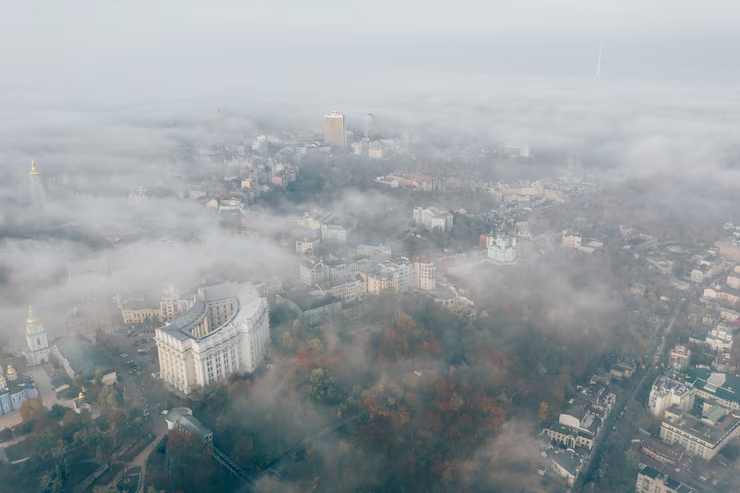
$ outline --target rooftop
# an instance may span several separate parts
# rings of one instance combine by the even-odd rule
[[[731,413],[725,414],[721,417],[713,415],[708,419],[701,419],[688,412],[682,412],[674,406],[670,408],[663,422],[671,425],[692,436],[714,445],[718,444],[726,435],[736,429],[740,424],[740,417]]]
[[[740,403],[740,376],[736,375],[712,372],[709,368],[693,368],[688,371],[687,381],[694,385],[694,387],[715,395],[720,399],[727,401]]]
[[[691,385],[667,376],[659,376],[653,384],[653,390],[662,393],[671,393],[677,395],[683,395],[690,391]]]

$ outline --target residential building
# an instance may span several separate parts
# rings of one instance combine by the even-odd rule
[[[578,453],[571,449],[556,449],[547,453],[550,463],[550,469],[566,483],[569,487],[573,486],[584,464],[583,457]]]
[[[384,159],[384,149],[382,143],[378,141],[373,141],[369,143],[367,152],[368,158],[373,159]]]
[[[634,364],[629,363],[625,362],[619,362],[612,367],[609,373],[611,378],[617,380],[626,380],[632,377],[634,373],[636,368]]]
[[[591,385],[584,387],[578,387],[578,392],[575,397],[570,400],[566,409],[568,413],[560,413],[558,422],[544,428],[543,432],[551,441],[567,448],[575,449],[580,448],[591,450],[595,439],[602,425],[612,408],[616,400],[616,395],[608,390],[608,386],[600,385]]]
[[[653,415],[661,418],[665,410],[672,406],[675,406],[683,410],[689,410],[693,406],[695,393],[691,385],[677,380],[667,376],[659,376],[654,382],[649,395],[648,404],[648,408]]]
[[[413,268],[414,288],[422,290],[434,290],[436,287],[436,266],[429,258],[416,258],[413,263]]]
[[[347,230],[340,225],[322,224],[321,227],[321,240],[329,242],[344,243],[347,241]]]
[[[680,371],[684,370],[688,368],[691,356],[691,352],[690,349],[683,345],[674,346],[669,355],[669,367],[675,370]]]
[[[706,337],[705,342],[713,351],[730,351],[733,343],[734,334],[734,330],[724,324],[719,324],[713,329],[712,329]]]
[[[189,298],[181,296],[178,290],[173,285],[169,285],[164,290],[160,299],[159,309],[160,311],[159,315],[160,321],[165,322],[170,321],[191,308],[195,301],[193,296]]]
[[[342,147],[346,145],[345,119],[343,114],[335,111],[324,115],[322,128],[324,140],[326,143],[334,146]]]
[[[391,249],[389,246],[382,244],[375,245],[369,244],[361,244],[357,246],[356,251],[357,255],[361,256],[382,258],[383,257],[390,257],[392,253]]]
[[[368,294],[377,295],[385,291],[402,292],[407,291],[409,287],[410,273],[410,266],[406,259],[402,258],[393,261],[389,260],[379,264],[369,272],[361,274],[366,283]]]
[[[706,409],[701,418],[674,406],[666,410],[664,419],[661,423],[660,438],[668,444],[676,444],[685,449],[688,454],[699,457],[707,461],[711,460],[721,449],[740,434],[740,415],[735,411],[731,411],[715,404]]]
[[[323,262],[315,259],[303,259],[299,264],[299,277],[302,283],[308,286],[311,286],[325,279],[326,277],[326,270]]]
[[[267,300],[259,296],[254,287],[247,285],[222,284],[198,289],[195,304],[186,312],[155,331],[155,341],[157,345],[161,379],[186,395],[196,389],[225,379],[233,373],[253,372],[262,361],[267,353],[269,341],[269,326]]]
[[[413,217],[414,223],[423,227],[429,230],[435,230],[448,231],[452,229],[453,223],[453,216],[449,211],[443,210],[436,207],[430,207],[426,208],[420,207],[415,207],[413,210]]]
[[[144,300],[127,300],[119,302],[119,309],[124,325],[139,325],[152,320],[160,321],[161,312],[161,308],[153,306]]]
[[[706,403],[716,404],[731,410],[740,410],[740,376],[726,373],[714,372],[705,368],[693,368],[688,371],[687,382],[690,382],[694,389],[696,398],[700,399]]]
[[[353,278],[342,282],[327,289],[327,292],[333,296],[342,300],[343,301],[351,301],[361,297],[367,293],[367,286],[365,280],[358,274]]]
[[[661,463],[672,465],[680,462],[685,454],[684,450],[667,444],[653,437],[646,438],[641,438],[640,445],[640,452],[651,459]]]
[[[676,480],[654,468],[646,465],[642,465],[638,473],[635,488],[636,493],[696,493],[696,490],[687,485]]]
[[[703,292],[703,298],[709,300],[720,302],[735,308],[740,300],[740,290],[727,287],[723,288],[716,286],[713,288],[705,288]]]
[[[33,366],[48,362],[50,353],[47,334],[45,329],[39,320],[34,317],[32,308],[29,304],[25,326],[25,333],[27,349],[25,356],[29,366]]]
[[[487,236],[487,255],[490,260],[499,265],[511,265],[516,264],[518,260],[517,245],[517,238],[504,234],[495,235],[491,234]]]

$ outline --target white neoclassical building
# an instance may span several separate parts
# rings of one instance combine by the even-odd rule
[[[187,311],[156,330],[155,339],[157,345],[161,378],[173,387],[187,395],[196,389],[224,379],[233,374],[253,372],[263,360],[269,345],[269,321],[267,300],[259,295],[253,286],[228,283],[199,289],[193,306]]]

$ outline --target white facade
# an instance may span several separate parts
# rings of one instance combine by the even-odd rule
[[[416,289],[427,290],[434,290],[436,287],[436,266],[430,260],[416,259],[413,264],[414,286]]]
[[[49,361],[49,357],[50,349],[48,345],[48,340],[46,331],[41,323],[34,317],[31,306],[29,306],[25,327],[25,332],[27,348],[26,357],[27,361],[30,366],[38,365]]]
[[[394,261],[387,261],[380,264],[370,272],[361,274],[366,283],[366,289],[368,294],[377,295],[385,291],[400,292],[408,291],[411,268],[406,258],[401,258]]]
[[[686,384],[665,376],[659,376],[653,384],[649,397],[648,406],[650,413],[657,417],[662,417],[667,408],[675,406],[682,410],[689,410],[693,406],[695,393],[693,388]]]
[[[235,373],[254,372],[264,358],[269,345],[269,321],[267,301],[258,295],[254,288],[246,285],[240,286],[227,284],[199,290],[198,299],[191,309],[166,325],[156,330],[155,339],[157,344],[161,379],[187,395],[197,388],[223,380]]]
[[[329,242],[336,242],[343,243],[347,241],[347,232],[345,228],[339,225],[323,224],[321,226],[321,240]]]
[[[505,265],[515,264],[518,260],[517,245],[517,239],[506,235],[499,235],[495,236],[489,235],[487,238],[487,252],[488,258],[498,264]]]
[[[727,326],[723,324],[719,324],[716,328],[712,329],[705,339],[706,344],[714,351],[728,351],[731,349],[733,342],[733,331]]]
[[[364,296],[367,292],[367,287],[366,283],[362,277],[358,274],[357,278],[346,281],[332,287],[327,290],[328,293],[344,301],[351,301]]]
[[[178,291],[173,285],[169,285],[163,292],[160,301],[159,316],[160,320],[164,322],[173,320],[182,313],[187,312],[193,304],[195,300],[181,297]]]
[[[413,210],[413,219],[416,225],[420,225],[427,229],[432,230],[439,229],[437,230],[447,231],[451,230],[453,225],[453,217],[450,212],[434,207],[423,208],[421,207],[415,207]]]

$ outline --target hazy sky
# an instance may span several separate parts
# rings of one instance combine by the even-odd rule
[[[619,1],[547,0],[429,2],[418,0],[397,1],[383,0],[356,2],[329,0],[310,2],[292,0],[203,2],[165,0],[116,2],[5,2],[0,23],[0,66],[4,67],[0,87],[11,102],[33,97],[61,103],[72,101],[119,102],[258,92],[263,95],[302,91],[356,92],[354,88],[381,91],[406,84],[410,73],[421,79],[440,73],[539,78],[592,78],[600,42],[604,44],[603,77],[608,80],[684,83],[734,83],[740,74],[737,64],[731,63],[738,40],[739,4],[729,0],[696,3],[688,0]]]

